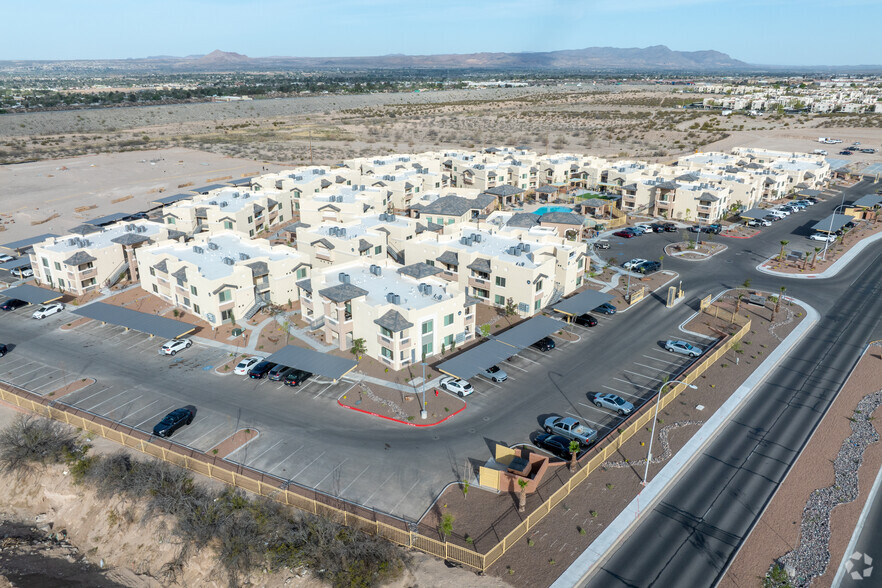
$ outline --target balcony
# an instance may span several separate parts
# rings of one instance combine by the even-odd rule
[[[386,345],[391,345],[393,344],[393,340],[379,333],[378,338],[378,343]]]

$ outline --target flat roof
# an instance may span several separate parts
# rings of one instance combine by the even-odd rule
[[[339,379],[357,366],[357,362],[344,358],[310,349],[287,345],[269,356],[265,360],[278,364],[303,370],[335,380]]]
[[[85,306],[73,311],[73,314],[96,320],[121,326],[138,331],[170,339],[179,338],[195,330],[196,326],[185,322],[140,312],[101,302],[94,302]]]
[[[0,264],[0,270],[12,271],[19,268],[25,267],[29,267],[31,263],[29,257],[24,257],[11,261]]]
[[[804,189],[799,192],[799,195],[810,197],[817,197],[821,195],[822,191],[815,189]]]
[[[489,340],[462,352],[456,356],[435,366],[435,368],[443,373],[462,379],[468,379],[482,372],[486,369],[519,353],[521,349],[512,346],[495,340]]]
[[[164,205],[172,204],[181,200],[191,199],[195,197],[195,194],[185,193],[181,193],[173,195],[155,199],[152,202]]]
[[[522,349],[557,331],[562,329],[563,325],[560,321],[543,316],[535,316],[495,337],[495,339],[502,342]]]
[[[842,228],[846,224],[854,219],[854,217],[850,215],[838,214],[832,214],[816,223],[812,228],[812,230],[823,232],[835,232]]]
[[[769,211],[761,208],[756,207],[740,213],[740,218],[757,219],[762,219],[769,214]]]
[[[0,248],[7,249],[16,252],[21,249],[27,248],[32,245],[53,237],[58,237],[59,235],[52,233],[47,233],[0,245]]]
[[[31,304],[42,304],[57,300],[63,297],[63,293],[27,284],[26,284],[0,291],[0,295],[11,298],[23,300]]]
[[[95,226],[99,226],[108,224],[130,217],[133,213],[123,213],[115,213],[87,221],[83,224],[87,224]]]
[[[867,194],[852,203],[851,206],[860,207],[873,207],[881,203],[882,203],[882,195],[874,194]]]
[[[869,165],[861,170],[861,174],[866,175],[874,175],[882,173],[882,163],[874,163]]]
[[[192,191],[202,194],[206,193],[213,190],[221,188],[230,187],[225,183],[215,183],[193,189]]]
[[[602,304],[612,300],[613,296],[607,293],[589,289],[586,290],[560,302],[553,307],[555,311],[569,315],[580,315],[589,312],[593,310]]]

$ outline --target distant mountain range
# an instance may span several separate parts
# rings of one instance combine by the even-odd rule
[[[719,73],[784,71],[879,70],[879,66],[818,67],[765,66],[746,63],[714,50],[684,52],[674,51],[663,45],[642,48],[624,48],[602,47],[544,52],[447,54],[427,55],[393,55],[358,57],[289,57],[281,56],[252,58],[238,53],[216,50],[206,55],[193,55],[185,57],[161,56],[131,59],[38,61],[32,60],[0,61],[0,72],[78,71],[133,72],[195,72],[315,70],[390,69],[517,71],[630,72],[691,73]]]

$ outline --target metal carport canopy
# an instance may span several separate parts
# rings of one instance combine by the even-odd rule
[[[489,340],[462,352],[458,355],[434,367],[443,373],[462,379],[468,379],[482,372],[488,368],[519,353],[522,349],[494,340]]]
[[[10,298],[23,300],[31,304],[42,304],[54,301],[63,297],[63,294],[56,291],[38,287],[28,284],[18,286],[0,291],[0,295]]]
[[[173,195],[157,198],[151,201],[162,205],[168,205],[172,204],[181,200],[193,199],[195,195],[191,193],[181,193]]]
[[[95,302],[73,311],[74,314],[103,322],[125,327],[137,331],[170,339],[179,338],[195,330],[196,326],[188,323],[151,314],[136,311],[101,302]]]
[[[132,216],[132,213],[125,213],[119,212],[89,220],[84,223],[89,225],[96,226],[100,226],[118,221],[126,218]]]
[[[270,355],[265,360],[293,368],[300,369],[332,379],[338,380],[357,366],[357,362],[326,353],[319,352],[314,350],[288,345]]]
[[[29,257],[24,257],[0,264],[0,270],[13,271],[20,268],[29,267],[31,263]]]
[[[769,211],[761,208],[753,208],[744,212],[740,213],[740,217],[748,219],[760,220],[769,214]]]
[[[51,237],[58,237],[58,235],[53,233],[47,233],[12,242],[10,242],[0,245],[0,249],[6,249],[16,254],[18,254],[20,250],[25,249],[31,245],[42,242]]]
[[[536,316],[495,337],[495,339],[502,342],[522,349],[561,329],[563,325],[560,321],[543,316]]]
[[[846,224],[855,218],[851,216],[842,214],[831,214],[831,215],[820,221],[815,224],[812,229],[819,232],[825,232],[827,233],[834,232],[842,228]]]
[[[567,299],[563,300],[554,306],[553,310],[570,316],[583,314],[591,311],[603,304],[612,300],[613,296],[603,292],[588,289]]]

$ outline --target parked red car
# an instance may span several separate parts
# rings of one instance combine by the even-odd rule
[[[633,237],[636,235],[630,231],[626,231],[622,230],[623,231],[618,231],[612,234],[615,236],[628,239]]]

